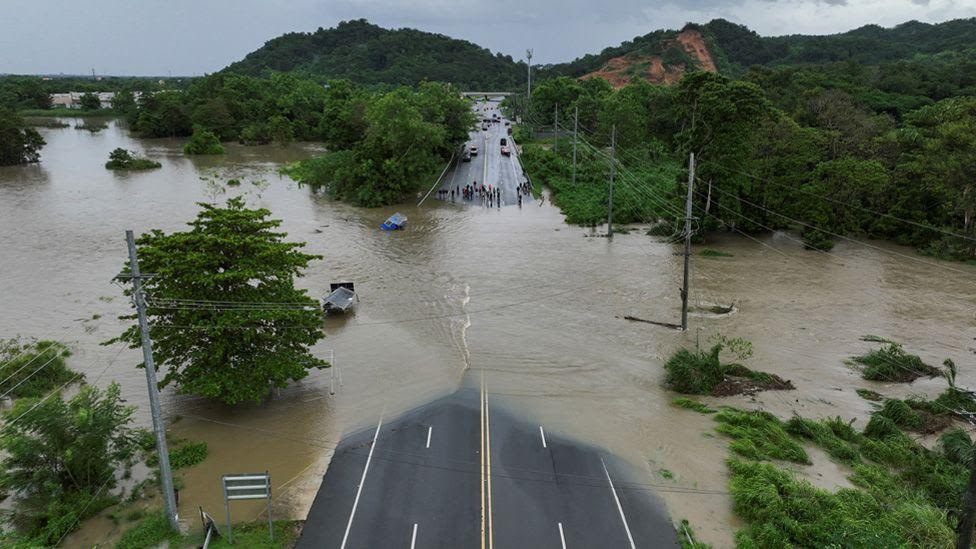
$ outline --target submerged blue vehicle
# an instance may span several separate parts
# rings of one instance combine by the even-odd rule
[[[390,231],[403,229],[407,221],[407,217],[398,212],[388,218],[385,222],[380,225],[381,230]]]

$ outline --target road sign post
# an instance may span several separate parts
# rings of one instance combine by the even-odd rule
[[[274,539],[271,506],[272,501],[270,475],[267,471],[263,473],[227,475],[221,476],[224,497],[227,526],[228,542],[232,544],[233,540],[229,500],[266,499],[268,508],[269,535],[272,542]]]

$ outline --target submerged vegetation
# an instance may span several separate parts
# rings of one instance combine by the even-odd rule
[[[109,154],[109,160],[105,165],[106,169],[121,170],[143,170],[159,168],[162,167],[160,163],[147,158],[139,157],[134,156],[130,151],[122,148],[116,148]]]
[[[220,141],[214,133],[201,127],[197,127],[184,145],[183,150],[185,154],[194,155],[217,155],[224,154],[225,150]]]
[[[773,374],[754,371],[741,364],[723,362],[720,356],[723,350],[731,350],[741,361],[751,356],[751,345],[744,340],[720,338],[709,350],[699,348],[693,349],[681,348],[665,362],[666,382],[671,389],[680,393],[689,394],[724,396],[735,394],[749,394],[764,390],[779,390],[794,389],[792,383]]]
[[[0,166],[5,166],[38,162],[40,158],[40,149],[45,145],[45,141],[35,129],[28,126],[22,118],[12,110],[7,109],[0,105]]]
[[[55,341],[11,339],[0,342],[0,379],[4,380],[4,392],[9,398],[36,397],[44,396],[57,387],[73,380],[80,379],[80,375],[68,368],[66,360],[71,354],[69,347]]]
[[[855,363],[863,366],[862,377],[867,380],[878,381],[910,382],[921,377],[934,377],[942,374],[939,369],[923,362],[918,356],[907,353],[899,344],[891,342],[886,346],[863,355],[857,356],[850,359]]]
[[[700,413],[707,414],[714,413],[717,411],[696,400],[685,397],[677,397],[671,403],[679,407],[692,410]]]

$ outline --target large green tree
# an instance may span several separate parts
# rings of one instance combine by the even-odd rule
[[[268,209],[249,209],[242,198],[232,198],[223,206],[201,204],[201,210],[188,231],[165,234],[157,229],[138,239],[140,268],[155,275],[145,283],[157,369],[165,371],[160,386],[174,384],[181,393],[194,394],[232,404],[261,401],[272,388],[281,388],[308,375],[309,369],[327,367],[327,363],[312,354],[309,348],[324,337],[317,302],[295,286],[295,280],[316,256],[300,252],[305,243],[285,241],[286,234],[277,230],[282,222],[270,218]],[[140,345],[139,329],[135,325],[119,336],[135,347]]]
[[[40,150],[46,142],[35,129],[26,126],[22,118],[13,111],[0,107],[0,166],[37,162],[40,158]]]

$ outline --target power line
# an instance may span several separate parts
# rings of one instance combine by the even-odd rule
[[[723,190],[717,185],[712,185],[715,190],[734,199],[782,218],[814,230],[820,231],[826,234],[885,253],[895,255],[907,259],[960,274],[968,275],[970,272],[965,271],[892,250],[890,250],[853,238],[838,234],[780,213],[735,195]]]
[[[967,236],[926,224],[902,218],[891,214],[880,212],[875,210],[839,200],[823,195],[814,193],[773,180],[761,178],[752,174],[735,169],[722,166],[709,162],[724,170],[740,174],[765,183],[771,183],[775,185],[787,188],[805,195],[817,198],[837,204],[846,207],[857,209],[865,212],[884,217],[928,230],[941,233],[945,235],[976,242],[976,238]]]

